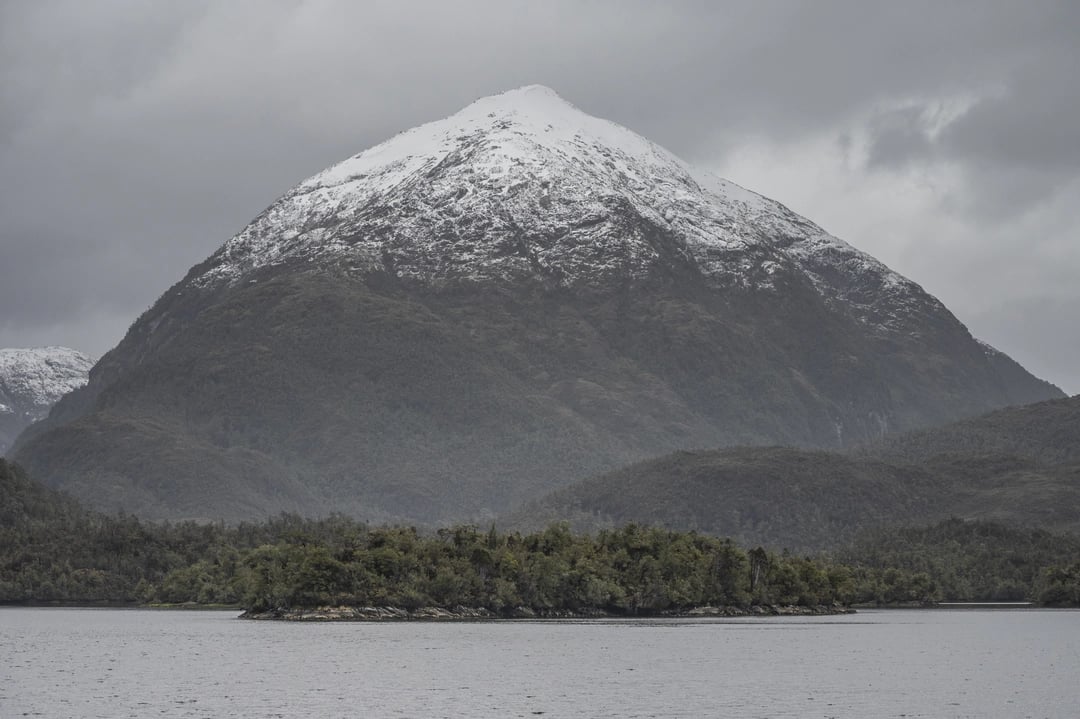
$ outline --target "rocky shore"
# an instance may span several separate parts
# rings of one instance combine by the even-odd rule
[[[761,616],[823,616],[855,613],[855,609],[838,605],[798,606],[792,605],[756,605],[746,608],[733,606],[711,607],[698,607],[687,610],[633,615],[609,613],[601,610],[536,610],[526,607],[519,607],[503,612],[494,612],[485,608],[474,608],[458,606],[452,608],[426,607],[410,610],[397,607],[345,606],[329,606],[253,611],[249,610],[240,615],[241,619],[320,622],[333,621],[430,621],[463,620],[481,621],[504,619],[586,619],[609,618],[677,618]]]

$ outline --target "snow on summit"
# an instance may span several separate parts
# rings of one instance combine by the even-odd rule
[[[869,322],[889,324],[878,298],[860,307],[878,288],[891,296],[887,316],[932,299],[913,283],[776,202],[691,166],[660,146],[615,123],[586,114],[544,86],[532,85],[479,99],[450,117],[413,128],[322,171],[289,191],[222,247],[192,284],[203,287],[240,281],[253,271],[282,264],[336,262],[357,273],[388,272],[402,278],[436,284],[460,282],[511,281],[529,277],[564,285],[646,277],[662,259],[648,228],[658,228],[672,238],[686,259],[714,284],[770,290],[778,273],[798,275],[826,297],[851,303]]]

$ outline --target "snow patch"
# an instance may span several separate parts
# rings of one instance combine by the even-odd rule
[[[990,344],[976,338],[975,340],[982,350],[985,356],[989,358],[995,357],[1001,355],[1002,353]]]

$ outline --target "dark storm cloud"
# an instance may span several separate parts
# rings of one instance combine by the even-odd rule
[[[0,6],[0,308],[0,346],[87,338],[80,348],[101,354],[145,306],[291,185],[327,165],[416,124],[447,115],[477,97],[528,83],[547,83],[584,110],[629,126],[693,161],[718,166],[750,137],[779,146],[814,138],[866,137],[866,173],[901,173],[928,163],[952,163],[965,179],[943,196],[943,211],[961,213],[973,229],[1051,202],[1080,175],[1077,72],[1080,6],[1075,3],[953,2],[470,2],[159,2],[100,0],[92,3],[40,0]],[[936,107],[959,98],[968,106],[942,126]]]
[[[981,101],[945,130],[941,143],[951,155],[987,164],[1052,171],[1072,171],[1080,166],[1080,124],[1074,121],[1080,117],[1080,76],[1075,65],[1066,77],[1047,79],[1030,78],[1017,84],[1005,94]]]

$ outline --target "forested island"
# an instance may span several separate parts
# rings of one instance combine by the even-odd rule
[[[941,601],[1029,601],[1048,606],[1080,606],[1080,537],[955,519],[922,528],[904,528],[866,533],[840,552],[808,556],[758,547],[745,549],[724,538],[631,524],[586,535],[559,523],[529,534],[463,525],[423,533],[412,527],[371,527],[340,515],[316,520],[285,514],[258,524],[149,523],[128,515],[106,515],[85,510],[74,501],[29,479],[18,466],[0,460],[0,602],[11,604],[70,604],[231,606],[283,616],[296,609],[319,607],[392,608],[388,616],[439,615],[511,616],[650,616],[725,608],[732,612],[777,611],[777,607],[802,607],[809,611],[833,611],[854,605],[926,605]]]

